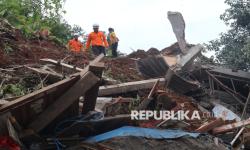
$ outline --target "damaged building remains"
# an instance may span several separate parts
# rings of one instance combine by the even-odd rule
[[[4,47],[5,43],[11,43],[10,49],[18,49],[18,52],[6,54],[0,50],[0,144],[15,150],[23,149],[42,150],[64,149],[69,150],[115,150],[119,149],[132,150],[142,149],[146,150],[159,149],[179,150],[208,149],[219,150],[235,148],[250,148],[250,113],[249,100],[250,72],[239,70],[234,70],[210,64],[208,59],[202,55],[203,45],[197,45],[187,44],[185,38],[185,23],[181,14],[177,12],[168,12],[168,18],[172,26],[177,39],[176,43],[160,51],[154,48],[149,49],[148,51],[138,50],[128,55],[115,58],[106,57],[102,54],[96,57],[82,53],[75,55],[65,51],[64,48],[46,39],[25,40],[19,31],[10,25],[4,20],[0,20],[0,47]],[[201,118],[185,119],[155,119],[151,117],[145,120],[131,119],[132,111],[171,111],[175,115],[179,111],[189,111],[189,116],[196,111]]]

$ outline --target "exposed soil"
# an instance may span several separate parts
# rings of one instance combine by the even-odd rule
[[[147,58],[148,56],[147,52],[143,51],[145,50],[138,49],[137,51],[133,52],[127,56],[130,58],[142,58],[140,59],[144,58]]]
[[[118,80],[122,82],[126,82],[133,81],[143,80],[144,79],[138,72],[136,68],[136,60],[126,57],[119,57],[121,58],[116,58],[112,59],[106,58],[104,61],[106,65],[106,69],[105,74],[110,77],[116,80]]]
[[[67,63],[74,64],[78,66],[83,66],[88,63],[88,59],[93,57],[87,56],[86,55],[86,54],[81,53],[83,54],[74,55],[69,52],[64,45],[55,42],[49,38],[46,39],[38,37],[29,38],[29,39],[25,38],[19,30],[15,29],[12,27],[7,23],[1,20],[0,21],[0,61],[0,67],[2,68],[6,68],[15,65],[21,65],[34,63],[38,63],[40,59],[45,58],[50,58],[56,60],[62,60],[62,59]]]
[[[164,55],[175,55],[181,53],[181,50],[178,44],[178,42],[177,42],[173,44],[172,45],[161,50],[161,53]],[[194,46],[193,44],[187,44],[187,47],[190,48]]]
[[[128,57],[133,58],[140,58],[141,59],[146,58],[150,56],[160,55],[158,54],[162,53],[157,49],[152,47],[153,48],[151,48],[147,51],[139,49],[137,51],[133,52],[132,53],[128,55]]]

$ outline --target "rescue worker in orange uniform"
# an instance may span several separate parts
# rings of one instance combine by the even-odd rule
[[[69,41],[68,44],[68,49],[73,52],[80,53],[82,50],[83,52],[83,47],[82,43],[78,40],[78,35],[74,35],[74,38]]]
[[[99,31],[99,26],[98,24],[94,24],[93,27],[94,32],[91,32],[88,37],[86,47],[87,51],[90,47],[90,45],[92,46],[92,50],[94,54],[94,55],[98,55],[102,53],[105,55],[106,55],[106,50],[104,49],[109,47],[106,37],[103,32]]]

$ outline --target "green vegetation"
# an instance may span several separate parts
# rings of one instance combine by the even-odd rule
[[[207,46],[208,49],[216,52],[217,61],[222,64],[226,65],[231,68],[249,70],[250,68],[250,41],[249,37],[250,33],[250,1],[246,0],[225,0],[225,3],[229,5],[230,6],[220,17],[230,28],[227,33],[222,33],[218,39],[211,41],[210,42]]]
[[[24,35],[28,38],[32,37],[38,32],[46,28],[50,33],[53,39],[59,42],[64,44],[70,39],[73,34],[77,33],[82,32],[82,28],[78,26],[71,26],[63,19],[62,14],[67,13],[63,9],[63,5],[65,2],[65,0],[0,0],[0,18],[7,19],[10,24],[17,28],[21,30]]]
[[[13,96],[21,96],[25,94],[25,87],[24,87],[20,84],[6,84],[8,85],[3,85],[5,86],[1,89],[0,93],[5,94],[9,94]]]

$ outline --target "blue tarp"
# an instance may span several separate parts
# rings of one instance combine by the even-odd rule
[[[98,142],[110,139],[115,137],[128,136],[133,136],[149,138],[156,139],[172,139],[179,138],[185,136],[190,136],[195,138],[199,136],[199,133],[195,133],[187,132],[179,130],[175,130],[165,129],[166,130],[156,129],[144,128],[128,126],[126,126],[119,128],[102,134],[92,137],[89,138],[85,141],[90,142]]]
[[[212,111],[214,113],[214,117],[219,118],[223,118],[225,120],[232,120],[236,119],[234,120],[239,121],[242,119],[240,117],[233,112],[222,105],[218,104],[216,104]]]

